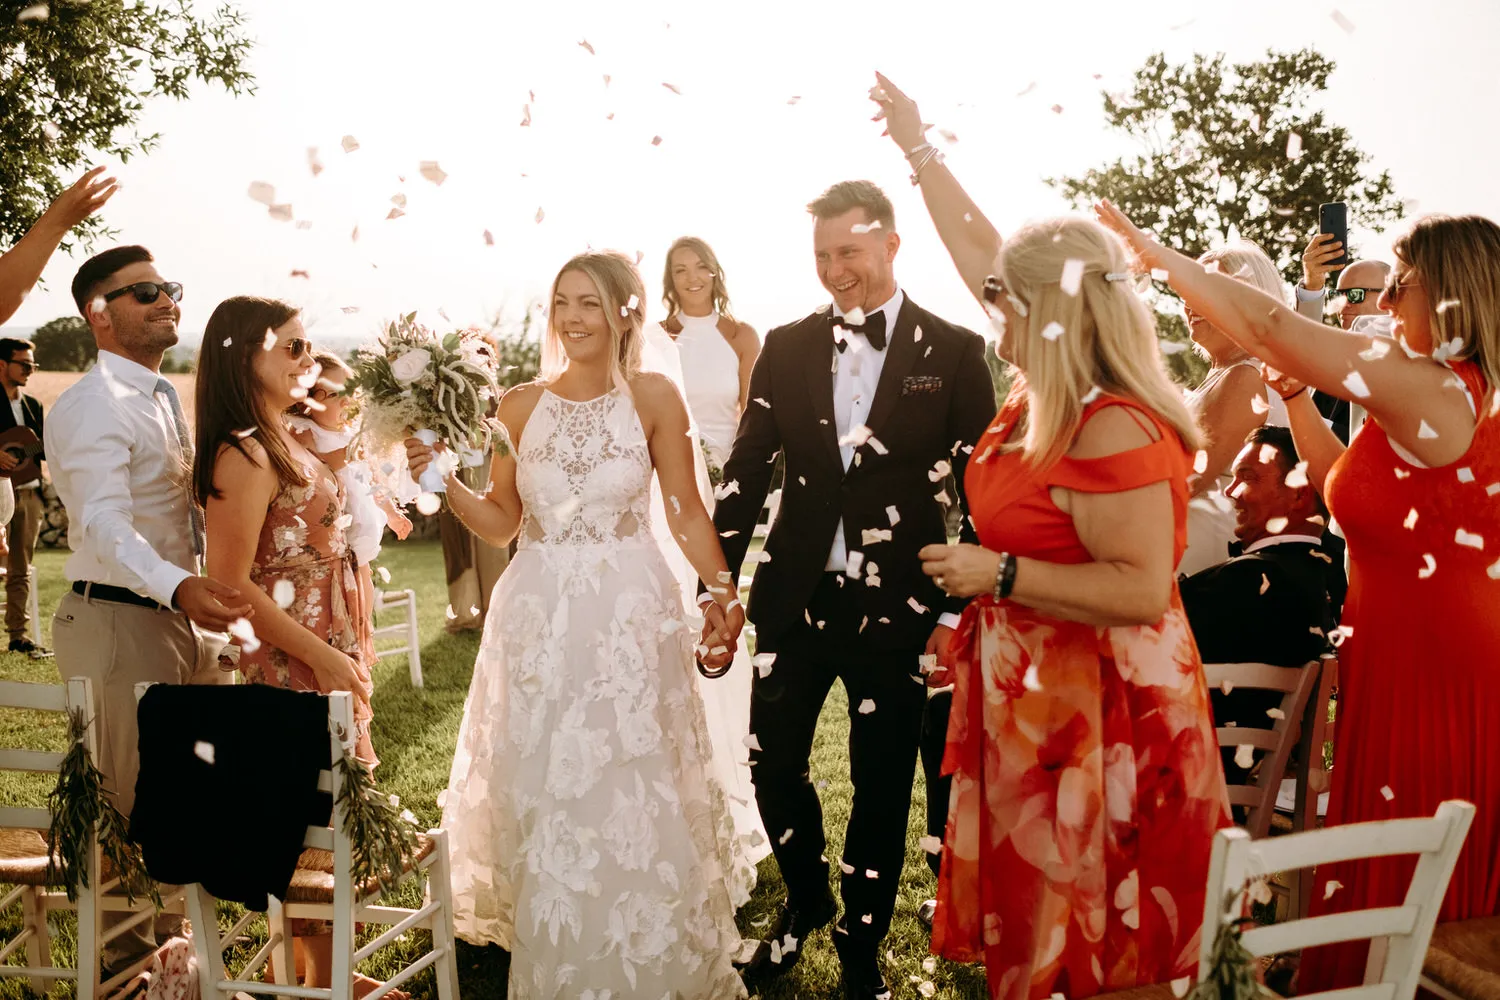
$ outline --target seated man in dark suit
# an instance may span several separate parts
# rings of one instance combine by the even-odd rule
[[[1181,581],[1181,598],[1204,663],[1266,663],[1278,666],[1302,666],[1325,653],[1334,624],[1330,591],[1341,577],[1321,544],[1327,513],[1302,469],[1288,428],[1265,426],[1253,429],[1233,466],[1234,481],[1226,493],[1237,512],[1236,534],[1243,552]],[[1266,710],[1280,706],[1281,693],[1256,690],[1210,691],[1216,724],[1271,728],[1274,724]],[[1234,764],[1233,753],[1224,754],[1225,775],[1231,783],[1243,782],[1249,771]]]

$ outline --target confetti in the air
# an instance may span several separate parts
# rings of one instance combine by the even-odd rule
[[[1172,994],[1177,998],[1185,997],[1191,985],[1191,977],[1183,977],[1171,981],[1170,986]]]
[[[1288,134],[1286,146],[1286,155],[1288,159],[1295,160],[1301,158],[1303,147],[1302,137],[1297,132],[1292,132]]]
[[[421,161],[419,171],[422,177],[434,184],[440,186],[446,179],[448,175],[442,170],[437,161]]]
[[[1290,488],[1301,488],[1309,485],[1309,480],[1307,475],[1308,461],[1299,461],[1295,467],[1285,476],[1285,485]]]
[[[1267,519],[1265,526],[1267,531],[1271,534],[1278,534],[1285,530],[1289,522],[1289,518],[1282,516]]]
[[[1380,793],[1387,802],[1394,800],[1395,794],[1389,785],[1381,786]]]
[[[211,765],[215,763],[216,756],[214,744],[200,740],[195,742],[194,747],[194,754],[200,759]]]
[[[1355,30],[1355,26],[1353,22],[1338,9],[1334,9],[1330,15],[1333,21],[1343,30],[1349,34],[1353,34]]]
[[[17,15],[17,23],[44,21],[48,19],[50,12],[47,3],[38,3],[23,8]]]
[[[1483,537],[1475,533],[1471,533],[1461,528],[1456,530],[1455,541],[1456,544],[1476,549],[1482,551],[1484,547],[1484,541]]]
[[[657,135],[652,138],[651,143],[652,146],[659,146],[663,141],[661,135]]]
[[[1086,263],[1081,259],[1071,258],[1065,261],[1060,280],[1060,286],[1063,292],[1070,296],[1076,296],[1079,291]]]
[[[1050,342],[1056,341],[1065,333],[1065,329],[1062,324],[1056,321],[1050,321],[1041,332],[1042,337]]]
[[[272,592],[273,599],[279,608],[285,609],[291,606],[295,598],[295,588],[291,581],[282,578],[274,584]]]
[[[1418,571],[1418,575],[1419,579],[1428,579],[1435,573],[1436,565],[1435,559],[1432,554],[1428,553],[1423,555],[1424,567]]]
[[[262,181],[252,181],[247,192],[250,198],[269,207],[275,203],[275,190],[273,185]]]
[[[860,714],[867,715],[873,713],[876,709],[876,705],[873,699],[866,698],[862,700],[857,709]]]
[[[878,219],[868,224],[862,223],[855,223],[850,228],[851,233],[857,235],[862,235],[881,228],[881,223]]]
[[[1234,762],[1238,767],[1247,769],[1253,766],[1254,762],[1254,749],[1252,745],[1248,744],[1240,744],[1236,749],[1234,757]]]
[[[1354,396],[1361,399],[1369,397],[1370,391],[1361,373],[1353,371],[1344,379],[1343,385]]]
[[[354,136],[350,135],[345,135],[341,141],[342,148],[347,153],[352,153],[360,148],[360,144]]]
[[[292,221],[293,215],[292,204],[283,204],[271,205],[268,209],[268,215],[273,219],[284,222]]]
[[[1435,439],[1439,436],[1437,431],[1432,428],[1424,419],[1419,422],[1419,428],[1418,437],[1421,439]]]
[[[591,55],[596,55],[595,49],[587,39],[579,41],[578,46],[584,49]]]
[[[677,95],[681,96],[681,91],[679,87],[669,82],[662,82],[662,87]]]
[[[424,492],[416,498],[415,504],[419,512],[426,516],[430,516],[438,512],[441,506],[441,500],[437,495],[429,492]]]

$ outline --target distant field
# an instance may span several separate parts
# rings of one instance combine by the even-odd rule
[[[74,372],[36,371],[31,377],[24,392],[38,399],[46,410],[50,410],[63,391],[77,381],[84,373]],[[176,388],[184,409],[189,426],[193,424],[195,409],[195,376],[191,374],[175,374],[166,376]]]

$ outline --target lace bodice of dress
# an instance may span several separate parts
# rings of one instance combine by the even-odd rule
[[[525,508],[518,546],[554,549],[602,549],[601,556],[614,552],[623,540],[650,539],[650,489],[652,465],[645,435],[631,399],[617,389],[590,401],[574,402],[545,389],[525,428],[517,455],[517,488]]]

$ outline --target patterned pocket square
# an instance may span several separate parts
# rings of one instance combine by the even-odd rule
[[[939,376],[907,376],[903,378],[901,396],[938,393],[943,389],[943,379]]]

